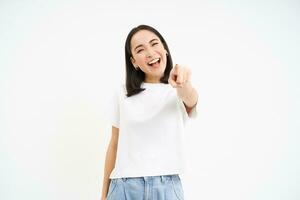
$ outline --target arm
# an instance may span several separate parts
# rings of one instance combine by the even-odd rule
[[[198,94],[195,88],[193,87],[192,86],[190,82],[185,82],[187,83],[182,85],[184,86],[177,88],[177,93],[178,95],[182,100],[185,106],[187,113],[189,114],[193,108],[197,105],[198,99]]]
[[[115,166],[115,162],[117,153],[118,139],[119,133],[119,129],[113,126],[112,127],[112,133],[110,141],[106,154],[105,164],[104,173],[103,183],[102,190],[101,199],[104,200],[105,200],[108,192],[110,181],[109,177],[112,171]]]
[[[180,66],[176,64],[174,68],[171,70],[168,82],[175,88],[176,88],[178,96],[181,98],[185,106],[187,113],[190,114],[191,110],[197,105],[198,99],[198,94],[196,90],[192,85],[190,80],[191,74],[190,70],[188,68]]]

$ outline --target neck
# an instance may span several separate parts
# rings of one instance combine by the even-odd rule
[[[160,83],[160,77],[156,78],[158,77],[151,77],[153,78],[146,77],[144,82],[147,83]]]

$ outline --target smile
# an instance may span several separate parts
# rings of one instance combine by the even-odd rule
[[[155,58],[157,59],[154,59],[147,63],[148,65],[154,67],[158,67],[158,66],[160,62],[160,58]]]

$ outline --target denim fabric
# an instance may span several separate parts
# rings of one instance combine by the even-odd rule
[[[175,174],[176,175],[152,176],[141,177],[125,178],[121,178],[111,179],[111,180],[106,200],[184,200],[184,194],[181,182],[179,175]]]

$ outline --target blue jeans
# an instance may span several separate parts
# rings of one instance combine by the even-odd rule
[[[125,178],[121,178],[111,179],[107,196],[107,200],[184,200],[184,195],[182,186],[181,181],[179,175],[175,174],[175,175],[151,176],[141,177]]]

